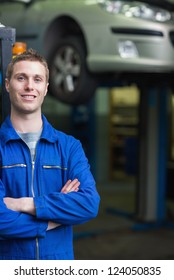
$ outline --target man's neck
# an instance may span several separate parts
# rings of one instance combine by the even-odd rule
[[[15,130],[18,132],[24,133],[35,132],[39,131],[42,127],[42,119],[41,114],[30,114],[22,115],[22,116],[11,113],[11,121]]]

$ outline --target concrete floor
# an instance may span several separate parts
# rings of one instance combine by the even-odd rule
[[[135,212],[135,188],[133,184],[121,184],[113,183],[109,185],[98,186],[98,190],[101,196],[101,203],[99,213],[97,218],[83,225],[77,226],[74,229],[74,243],[75,259],[102,260],[141,260],[145,259],[147,260],[151,259],[174,260],[174,200],[168,202],[170,217],[167,215],[165,223],[162,225],[153,227],[153,224],[149,226],[146,223],[140,224],[132,216]],[[119,210],[116,215],[113,211],[108,211],[109,208],[115,210]]]

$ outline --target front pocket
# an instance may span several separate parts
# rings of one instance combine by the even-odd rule
[[[0,166],[0,177],[5,187],[7,197],[8,196],[16,197],[29,196],[30,194],[30,184],[28,178],[28,169],[26,164],[22,163],[8,163]]]
[[[43,193],[43,189],[45,193],[55,192],[57,191],[61,191],[62,188],[67,180],[67,177],[68,169],[65,165],[61,165],[61,163],[55,162],[49,162],[47,163],[42,163],[41,168],[42,168],[40,173],[39,180],[40,181],[39,186],[42,186],[42,188],[40,188],[40,193]]]

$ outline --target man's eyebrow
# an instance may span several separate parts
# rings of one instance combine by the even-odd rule
[[[26,77],[27,74],[23,72],[19,72],[15,73],[15,76],[21,75],[25,75]]]
[[[44,78],[45,76],[41,74],[36,74],[32,76],[37,77]]]

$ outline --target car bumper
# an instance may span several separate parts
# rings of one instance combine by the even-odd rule
[[[137,28],[138,21],[129,28],[122,26],[113,27],[113,25],[103,26],[103,28],[96,30],[95,34],[100,34],[95,38],[96,50],[94,44],[94,37],[93,40],[93,45],[89,45],[90,51],[87,60],[88,67],[91,72],[103,72],[110,71],[119,72],[128,71],[133,72],[137,71],[144,72],[169,72],[174,71],[174,29],[173,25],[159,24],[154,23],[150,25],[146,23],[139,28]],[[137,55],[130,57],[122,57],[120,53],[119,48],[120,42],[125,42],[127,41],[131,42],[135,47],[137,51]],[[103,33],[103,37],[101,34],[100,29]],[[104,38],[103,40],[100,38]]]

